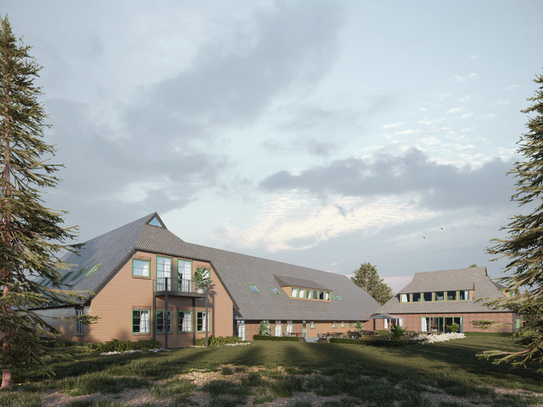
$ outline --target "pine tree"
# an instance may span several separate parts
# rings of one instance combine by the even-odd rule
[[[379,277],[376,266],[372,265],[368,262],[362,264],[355,272],[354,276],[351,277],[351,281],[358,286],[363,289],[381,305],[383,305],[394,296],[391,287],[389,286]]]
[[[51,305],[63,305],[80,303],[85,298],[84,293],[76,293],[62,289],[59,270],[64,266],[58,257],[67,250],[73,251],[78,248],[65,242],[74,238],[75,228],[61,228],[65,212],[54,211],[44,207],[39,188],[55,187],[59,180],[52,175],[60,166],[46,163],[40,156],[54,155],[55,149],[43,141],[46,115],[43,106],[36,100],[42,91],[33,84],[41,68],[28,53],[31,48],[14,37],[8,19],[0,18],[0,236],[0,285],[2,289],[0,296],[0,333],[2,349],[0,360],[3,371],[1,388],[13,388],[11,368],[32,358],[39,360],[45,348],[40,342],[39,336],[49,332],[53,334],[58,333],[53,327],[46,323],[36,310]],[[73,319],[86,324],[92,321],[92,317],[85,316]],[[50,288],[39,285],[38,280],[51,280]]]
[[[527,124],[528,132],[522,136],[518,143],[518,153],[523,156],[523,161],[515,162],[513,169],[507,174],[513,174],[517,178],[515,190],[515,194],[511,196],[511,200],[517,202],[519,206],[527,206],[531,213],[527,215],[515,215],[507,226],[500,228],[508,231],[508,239],[493,239],[494,246],[487,249],[488,253],[498,256],[493,260],[504,258],[509,260],[503,272],[512,274],[508,277],[504,277],[499,280],[518,296],[492,301],[489,305],[495,309],[504,308],[522,315],[524,321],[522,327],[514,336],[515,341],[526,349],[519,352],[489,352],[486,357],[502,355],[495,363],[508,362],[523,364],[528,361],[534,361],[543,365],[543,244],[541,239],[543,234],[543,156],[543,74],[533,79],[539,86],[534,97],[527,99],[534,103],[523,112],[534,116],[529,118]],[[520,295],[520,287],[528,288]]]

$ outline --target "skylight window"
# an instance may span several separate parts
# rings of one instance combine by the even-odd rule
[[[343,298],[338,294],[336,294],[337,299],[341,301],[343,301]]]
[[[93,268],[86,273],[84,277],[86,278],[92,275],[102,264],[103,263],[99,263],[92,267]]]
[[[156,216],[147,224],[159,227],[162,227],[162,225],[159,220],[158,220]]]
[[[74,272],[69,271],[71,272],[69,272],[62,277],[61,282],[62,283]]]
[[[258,288],[257,289],[256,285],[252,284],[246,284],[251,291],[255,293],[259,293],[260,292]]]
[[[275,294],[277,295],[281,295],[281,293],[277,287],[271,286],[270,287],[271,291]]]
[[[87,265],[86,267],[84,267],[72,277],[71,281],[72,281],[79,277],[88,267]]]

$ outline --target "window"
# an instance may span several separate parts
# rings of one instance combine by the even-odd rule
[[[293,298],[297,298],[298,296],[298,288],[293,287],[291,293],[291,297]]]
[[[248,288],[253,292],[255,293],[259,293],[260,292],[256,285],[252,284],[247,284]]]
[[[435,292],[435,301],[444,301],[445,297],[444,296],[444,292]]]
[[[319,298],[320,300],[324,300],[324,293],[323,291],[319,291]]]
[[[401,294],[401,302],[404,303],[410,302],[410,294]]]
[[[281,295],[281,294],[280,290],[276,287],[272,286],[270,286],[271,291],[275,294],[277,295]]]
[[[456,301],[457,297],[457,292],[455,291],[447,291],[447,301]]]
[[[102,264],[103,263],[99,263],[94,266],[86,273],[84,277],[86,278],[92,275]]]
[[[309,321],[309,325],[310,329],[315,329],[316,327],[316,321]]]
[[[156,256],[156,277],[157,291],[171,291],[172,283],[171,267],[172,263],[172,258],[167,257]],[[167,280],[167,288],[166,285],[166,278]]]
[[[421,293],[414,293],[413,292],[412,297],[413,302],[421,302]]]
[[[206,312],[199,311],[198,313],[197,311],[197,331],[200,332],[205,332],[207,328],[208,333],[209,331],[210,333],[210,326],[211,320],[210,322],[211,317],[210,316],[211,312],[208,312],[208,315],[206,319]]]
[[[178,311],[178,322],[177,326],[178,332],[192,332],[192,312],[190,311]]]
[[[85,267],[84,267],[76,274],[72,277],[71,281],[75,280],[78,277],[89,267],[87,266]]]
[[[337,298],[336,294],[331,294],[331,299],[333,300],[337,300]]]
[[[337,322],[333,321],[331,325],[333,329],[334,328],[337,328]]]
[[[306,290],[306,299],[311,299],[312,297],[312,290]]]
[[[432,292],[426,292],[424,293],[423,294],[423,298],[424,302],[431,302],[432,300]]]
[[[76,335],[82,335],[83,333],[83,323],[79,322],[77,322],[76,325]],[[75,310],[75,314],[76,316],[80,316],[83,315],[83,310]]]
[[[318,292],[317,290],[313,290],[313,299],[318,299]]]
[[[301,288],[300,287],[299,294],[299,298],[305,298],[305,289]]]
[[[349,326],[350,328],[354,328],[354,322],[349,322]]]
[[[463,332],[463,317],[421,317],[421,332],[447,332],[449,328],[446,328],[454,323],[458,324],[460,328],[460,332]]]
[[[282,326],[281,321],[275,321],[275,336],[282,336]]]
[[[150,333],[150,322],[149,317],[150,311],[142,310],[133,310],[132,312],[133,326],[132,331],[134,334],[143,333]]]
[[[325,292],[325,299],[326,301],[330,301],[330,292]]]
[[[237,327],[237,335],[240,339],[245,340],[246,336],[245,321],[239,320],[236,321]]]
[[[343,301],[343,298],[338,294],[336,294],[337,299],[341,301]]]
[[[177,262],[178,287],[178,292],[192,292],[191,288],[192,286],[191,282],[192,278],[192,261],[178,259]]]
[[[155,215],[152,220],[147,223],[150,225],[156,226],[158,227],[162,227],[161,223],[160,222]]]
[[[62,283],[74,272],[69,272],[63,276],[61,280],[61,284]]]
[[[346,325],[345,322],[341,322],[341,326],[340,324],[341,328],[345,328]]]
[[[132,274],[133,276],[137,276],[150,277],[150,261],[137,259],[132,259]]]
[[[157,310],[156,313],[156,332],[164,335],[166,326],[168,330],[168,334],[172,332],[172,323],[171,325],[172,317],[172,311],[167,311],[167,316],[166,320],[164,317],[166,313],[162,310]]]
[[[292,327],[293,329],[292,325],[292,321],[287,321],[287,334],[291,334],[293,330]]]
[[[470,298],[470,291],[468,290],[463,290],[459,292],[459,299],[462,300],[469,300]]]

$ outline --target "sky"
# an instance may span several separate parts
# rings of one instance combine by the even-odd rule
[[[538,86],[532,80],[542,74],[543,2],[539,1],[289,1],[75,1],[0,0],[0,16],[8,15],[14,34],[33,47],[30,53],[43,68],[35,84],[42,87],[41,102],[49,116],[44,140],[57,148],[50,162],[66,165],[57,174],[61,180],[57,187],[43,192],[46,206],[67,211],[65,226],[78,225],[80,243],[156,211],[171,232],[188,242],[347,275],[364,263],[369,261],[395,292],[405,286],[416,272],[483,266],[493,278],[503,276],[504,261],[494,261],[485,251],[493,239],[508,235],[499,229],[524,210],[509,200],[516,180],[506,174],[521,157],[515,153],[529,116],[523,113]]]

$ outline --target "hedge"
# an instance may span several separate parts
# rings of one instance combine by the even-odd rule
[[[113,340],[98,344],[94,345],[94,351],[99,353],[110,352],[117,351],[115,352],[120,352],[132,350],[148,350],[153,349],[162,348],[162,344],[157,340],[152,339],[146,340],[140,340],[136,342],[132,342],[129,340],[122,342],[114,338]]]
[[[208,336],[208,342],[209,346],[223,345],[228,344],[233,344],[242,342],[242,341],[239,337],[235,336],[221,337],[216,337],[212,335]],[[206,341],[205,337],[201,338],[196,341],[196,346],[205,346],[206,342]]]
[[[299,342],[300,338],[296,337],[286,336],[272,336],[258,335],[254,335],[252,340],[269,341],[294,341]]]
[[[502,333],[496,332],[468,332],[464,331],[465,336],[485,336],[504,337],[510,337],[514,334],[513,333],[507,332],[500,332]]]
[[[350,344],[354,344],[368,346],[385,347],[389,348],[396,347],[403,347],[415,345],[420,344],[421,341],[409,340],[364,340],[354,339],[334,338],[330,338],[329,342],[331,343]]]

